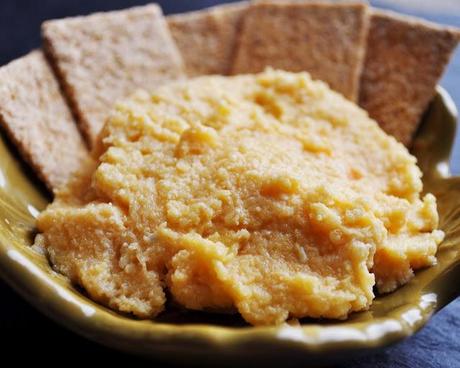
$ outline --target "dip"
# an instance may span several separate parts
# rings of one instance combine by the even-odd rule
[[[57,194],[55,200],[38,218],[37,244],[46,250],[55,269],[83,287],[93,299],[114,309],[144,318],[154,317],[164,309],[167,289],[173,300],[187,308],[201,310],[238,310],[245,320],[254,325],[280,324],[290,317],[346,318],[350,312],[368,309],[372,302],[374,284],[382,292],[388,292],[411,279],[414,269],[432,265],[443,234],[439,229],[435,198],[429,194],[421,198],[421,172],[404,146],[383,132],[364,111],[307,74],[268,70],[262,74],[231,77],[209,76],[162,86],[152,93],[140,92],[118,105],[106,124],[94,153],[95,161]]]

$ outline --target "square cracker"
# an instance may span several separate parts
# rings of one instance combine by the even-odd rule
[[[436,85],[442,75],[459,40],[459,33],[455,30],[410,17],[399,15],[393,12],[376,10],[372,10],[368,41],[367,52],[361,81],[360,104],[381,126],[386,132],[394,136],[405,145],[409,146],[423,114],[434,95]]]
[[[171,15],[167,17],[168,24],[173,37],[183,57],[187,73],[190,77],[209,74],[216,74],[227,75],[230,71],[231,64],[242,17],[248,5],[245,1],[240,3],[227,4],[187,13]]]
[[[359,79],[363,63],[368,25],[368,6],[361,2],[350,2],[342,3],[311,1],[295,1],[272,1],[256,2],[249,7],[244,17],[232,70],[233,74],[260,72],[268,66],[295,72],[308,71],[313,78],[325,81],[334,89],[353,101],[358,97]]]
[[[18,149],[27,163],[33,168],[37,175],[47,186],[51,190],[57,189],[68,180],[70,174],[77,170],[89,155],[83,140],[79,132],[64,98],[61,94],[58,83],[54,76],[50,67],[41,51],[35,51],[0,68],[0,124]]]
[[[42,25],[42,34],[44,39],[46,50],[56,69],[75,114],[78,118],[80,127],[89,144],[93,146],[104,123],[107,114],[116,101],[125,97],[139,88],[151,89],[169,80],[179,78],[184,75],[182,59],[169,31],[161,10],[156,4],[132,8],[127,10],[93,14],[87,16],[48,21]]]

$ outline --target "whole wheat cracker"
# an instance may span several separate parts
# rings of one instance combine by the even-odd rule
[[[247,1],[238,3],[226,4],[213,7],[197,11],[172,15],[167,17],[168,24],[173,37],[183,57],[187,73],[190,77],[209,74],[216,74],[227,75],[230,71],[231,64],[242,17],[248,5]]]
[[[54,76],[50,67],[41,51],[35,51],[0,68],[0,124],[18,149],[24,159],[33,169],[50,190],[55,190],[65,183],[73,172],[78,170],[80,166],[89,156],[88,152],[64,98],[61,94],[58,83]]]
[[[233,74],[261,72],[267,66],[296,72],[307,71],[315,78],[327,82],[331,87],[351,100],[355,100],[358,95],[359,79],[363,63],[368,25],[368,6],[361,1],[341,3],[314,1],[293,1],[266,1],[253,3],[245,13],[232,70]]]
[[[387,133],[391,134],[404,144],[409,146],[423,114],[434,95],[436,85],[442,75],[459,40],[459,34],[456,30],[411,17],[400,15],[392,12],[373,9],[371,17],[364,68],[361,80],[360,105],[367,110],[370,116],[376,120]]]
[[[131,93],[138,88],[151,89],[169,80],[184,76],[183,62],[171,35],[161,10],[156,4],[152,5],[79,17],[48,21],[42,25],[42,34],[47,52],[59,76],[75,114],[78,118],[80,127],[90,145],[93,146],[104,123],[108,111],[115,102]]]

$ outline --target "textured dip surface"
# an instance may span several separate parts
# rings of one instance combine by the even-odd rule
[[[372,304],[374,284],[384,293],[408,281],[416,268],[432,265],[443,233],[437,229],[438,221],[435,198],[429,194],[421,198],[422,182],[415,158],[395,139],[385,134],[365,112],[306,73],[299,74],[268,70],[261,74],[232,77],[203,77],[160,87],[152,94],[140,92],[117,106],[104,128],[94,154],[96,161],[57,195],[55,200],[38,218],[37,244],[46,249],[55,268],[86,289],[92,298],[115,309],[142,317],[153,317],[164,309],[166,293],[187,308],[208,310],[237,309],[246,321],[256,325],[281,323],[291,317],[346,318],[349,313],[366,309]]]

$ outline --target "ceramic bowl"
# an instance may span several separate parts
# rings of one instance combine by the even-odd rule
[[[329,363],[372,351],[401,340],[413,334],[425,324],[433,314],[460,294],[460,178],[451,177],[449,170],[449,157],[453,144],[457,117],[455,106],[447,93],[439,88],[424,118],[413,148],[424,174],[425,191],[433,192],[437,197],[441,221],[440,226],[447,235],[439,249],[437,265],[418,272],[411,282],[391,294],[377,297],[369,311],[352,314],[346,322],[302,320],[300,326],[250,327],[238,316],[179,311],[171,308],[155,320],[138,320],[126,315],[121,315],[93,302],[80,290],[71,285],[66,278],[54,272],[43,255],[38,254],[30,248],[34,233],[34,219],[49,201],[38,183],[17,158],[17,153],[3,139],[0,144],[0,276],[30,303],[54,320],[87,338],[111,347],[142,356],[178,363],[230,366],[245,363],[287,367],[304,363],[315,364]]]

